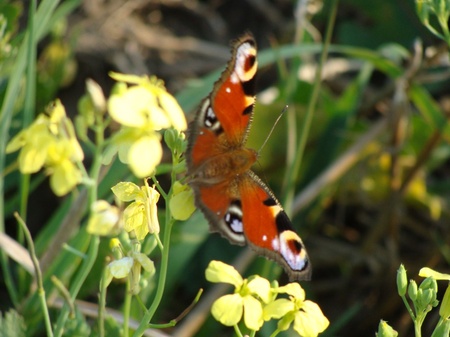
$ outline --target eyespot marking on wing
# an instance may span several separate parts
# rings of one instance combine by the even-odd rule
[[[231,203],[224,217],[224,220],[228,227],[235,233],[243,233],[243,224],[242,220],[243,216],[241,202],[237,200]]]
[[[257,69],[256,50],[254,45],[249,39],[238,47],[236,51],[236,59],[235,66],[230,78],[231,82],[236,84],[240,82],[242,83],[250,81],[253,79]]]
[[[275,244],[273,244],[273,248],[277,247],[279,252],[283,257],[291,269],[295,271],[301,271],[305,270],[308,266],[309,262],[307,257],[306,252],[300,238],[296,233],[291,230],[286,230],[279,234],[279,238]]]

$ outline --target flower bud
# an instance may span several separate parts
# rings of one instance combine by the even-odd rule
[[[397,286],[398,292],[401,297],[405,296],[407,289],[408,284],[407,277],[407,273],[402,263],[397,271]]]
[[[418,291],[416,282],[414,280],[410,280],[410,281],[408,289],[408,294],[411,300],[415,301],[417,297],[417,293]]]

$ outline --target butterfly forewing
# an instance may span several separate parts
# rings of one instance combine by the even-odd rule
[[[281,264],[291,279],[302,280],[309,280],[311,275],[311,269],[309,259],[303,243],[300,237],[296,234],[288,217],[275,197],[268,187],[251,171],[249,171],[245,180],[240,184],[241,196],[241,201],[243,212],[243,224],[244,234],[247,241],[258,253],[276,261]]]

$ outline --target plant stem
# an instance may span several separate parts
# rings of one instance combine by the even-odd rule
[[[123,325],[123,337],[128,337],[129,335],[129,324],[131,305],[131,297],[132,297],[130,289],[130,279],[129,277],[126,283],[126,291],[124,300],[123,311],[123,316],[124,320]]]
[[[240,330],[237,324],[233,326],[236,334],[237,334],[238,337],[243,337],[243,335]]]
[[[329,18],[324,42],[319,64],[316,73],[311,99],[310,99],[306,115],[303,123],[299,141],[297,145],[297,151],[293,164],[289,165],[287,175],[289,182],[284,186],[288,186],[285,201],[285,207],[288,213],[290,213],[295,191],[294,188],[301,166],[303,154],[311,125],[313,114],[315,110],[320,90],[321,85],[322,69],[327,57],[335,20],[336,17],[338,0],[333,0],[331,3],[331,7],[330,18]]]
[[[33,264],[35,271],[35,276],[37,281],[38,287],[38,294],[43,312],[45,325],[48,337],[53,337],[53,332],[48,309],[46,301],[45,290],[43,284],[41,269],[40,270],[39,262],[35,253],[34,245],[31,234],[28,229],[25,223],[18,213],[14,213],[14,214],[24,234],[29,247],[29,251]]]
[[[138,327],[134,333],[132,337],[142,336],[149,323],[156,311],[161,301],[165,286],[166,279],[168,266],[169,255],[170,237],[173,223],[174,223],[170,213],[169,207],[166,207],[166,222],[164,230],[164,234],[163,243],[164,248],[162,252],[161,265],[156,293],[153,301],[150,307],[143,317]],[[166,204],[169,202],[166,200]]]
[[[98,308],[98,321],[99,337],[104,337],[105,335],[104,321],[105,317],[106,307],[106,295],[107,291],[106,278],[106,270],[107,266],[103,270],[102,277],[100,281],[99,303]]]

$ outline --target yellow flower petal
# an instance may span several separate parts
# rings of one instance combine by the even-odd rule
[[[261,299],[264,303],[268,303],[270,301],[271,297],[271,289],[270,282],[266,279],[256,275],[256,276],[249,281],[247,285],[247,286],[253,294],[257,294]]]
[[[295,310],[295,306],[293,302],[287,299],[283,298],[281,298],[267,304],[264,308],[263,313],[264,320],[269,320],[273,318],[275,319],[279,319],[285,315],[289,312]]]
[[[135,184],[131,182],[119,182],[119,183],[112,187],[111,189],[112,191],[119,200],[125,202],[129,202],[137,199],[142,193],[141,189]]]
[[[241,296],[237,294],[230,294],[221,297],[214,302],[211,309],[211,312],[214,318],[221,323],[226,326],[233,326],[237,324],[241,320],[243,309],[243,300]]]
[[[138,240],[143,240],[148,233],[148,228],[145,219],[145,206],[141,203],[134,202],[127,206],[127,207],[124,211],[123,218],[124,216],[124,229],[128,232],[135,231],[135,234]]]
[[[181,108],[175,98],[162,88],[159,93],[158,98],[160,104],[162,108],[166,113],[169,119],[172,126],[179,131],[183,131],[187,129],[187,124],[185,116]]]
[[[40,170],[43,166],[46,160],[47,156],[47,148],[40,148],[35,146],[31,144],[26,144],[22,149],[20,153],[18,158],[19,166],[21,173],[26,174],[34,173]]]
[[[154,174],[155,168],[161,161],[163,153],[161,144],[159,138],[155,133],[154,135],[150,136],[143,137],[137,141],[130,147],[128,155],[128,162],[132,171],[136,176],[140,178],[144,178]]]
[[[426,267],[422,268],[421,268],[419,272],[419,276],[424,277],[432,277],[436,280],[445,280],[450,281],[450,274],[446,274],[435,271],[433,269]]]
[[[108,266],[108,268],[113,276],[116,278],[123,278],[127,276],[130,272],[133,265],[134,260],[130,257],[125,257],[121,259],[111,262]]]
[[[304,300],[305,298],[305,292],[303,288],[298,283],[294,282],[288,284],[284,286],[273,289],[271,290],[277,293],[285,293],[294,297],[299,300]]]
[[[157,204],[160,195],[158,191],[154,188],[149,188],[147,181],[145,181],[145,187],[144,185],[146,199],[143,201],[146,206],[146,214],[148,229],[151,234],[156,233],[157,235],[160,231],[160,229],[157,211]]]
[[[306,337],[315,337],[322,332],[328,327],[329,323],[328,319],[324,316],[319,306],[315,303],[306,299],[300,311],[295,314],[294,325],[294,330],[298,332],[301,336]]]
[[[237,289],[243,284],[243,280],[241,276],[235,268],[220,261],[213,260],[209,264],[205,272],[206,279],[210,282],[218,283],[222,282],[223,283],[228,283],[234,285]]]
[[[156,99],[146,88],[139,86],[133,86],[123,93],[111,96],[108,101],[108,111],[112,118],[117,122],[125,126],[138,128],[143,127],[148,123],[150,116],[150,108],[157,105]]]
[[[52,167],[50,179],[50,186],[54,193],[58,196],[62,196],[66,194],[72,190],[76,185],[80,183],[82,179],[82,175],[78,168],[74,164],[68,160],[64,160],[56,166]]]
[[[251,296],[246,296],[243,298],[244,314],[244,322],[247,327],[252,330],[257,331],[260,329],[263,324],[263,313],[262,304],[258,300]]]
[[[112,72],[109,72],[109,76],[115,80],[119,82],[123,82],[133,84],[141,84],[146,77],[144,77],[136,75],[126,74],[114,72],[110,71]]]
[[[26,144],[26,142],[27,130],[21,130],[18,134],[11,139],[8,143],[5,150],[7,154],[17,151]]]

